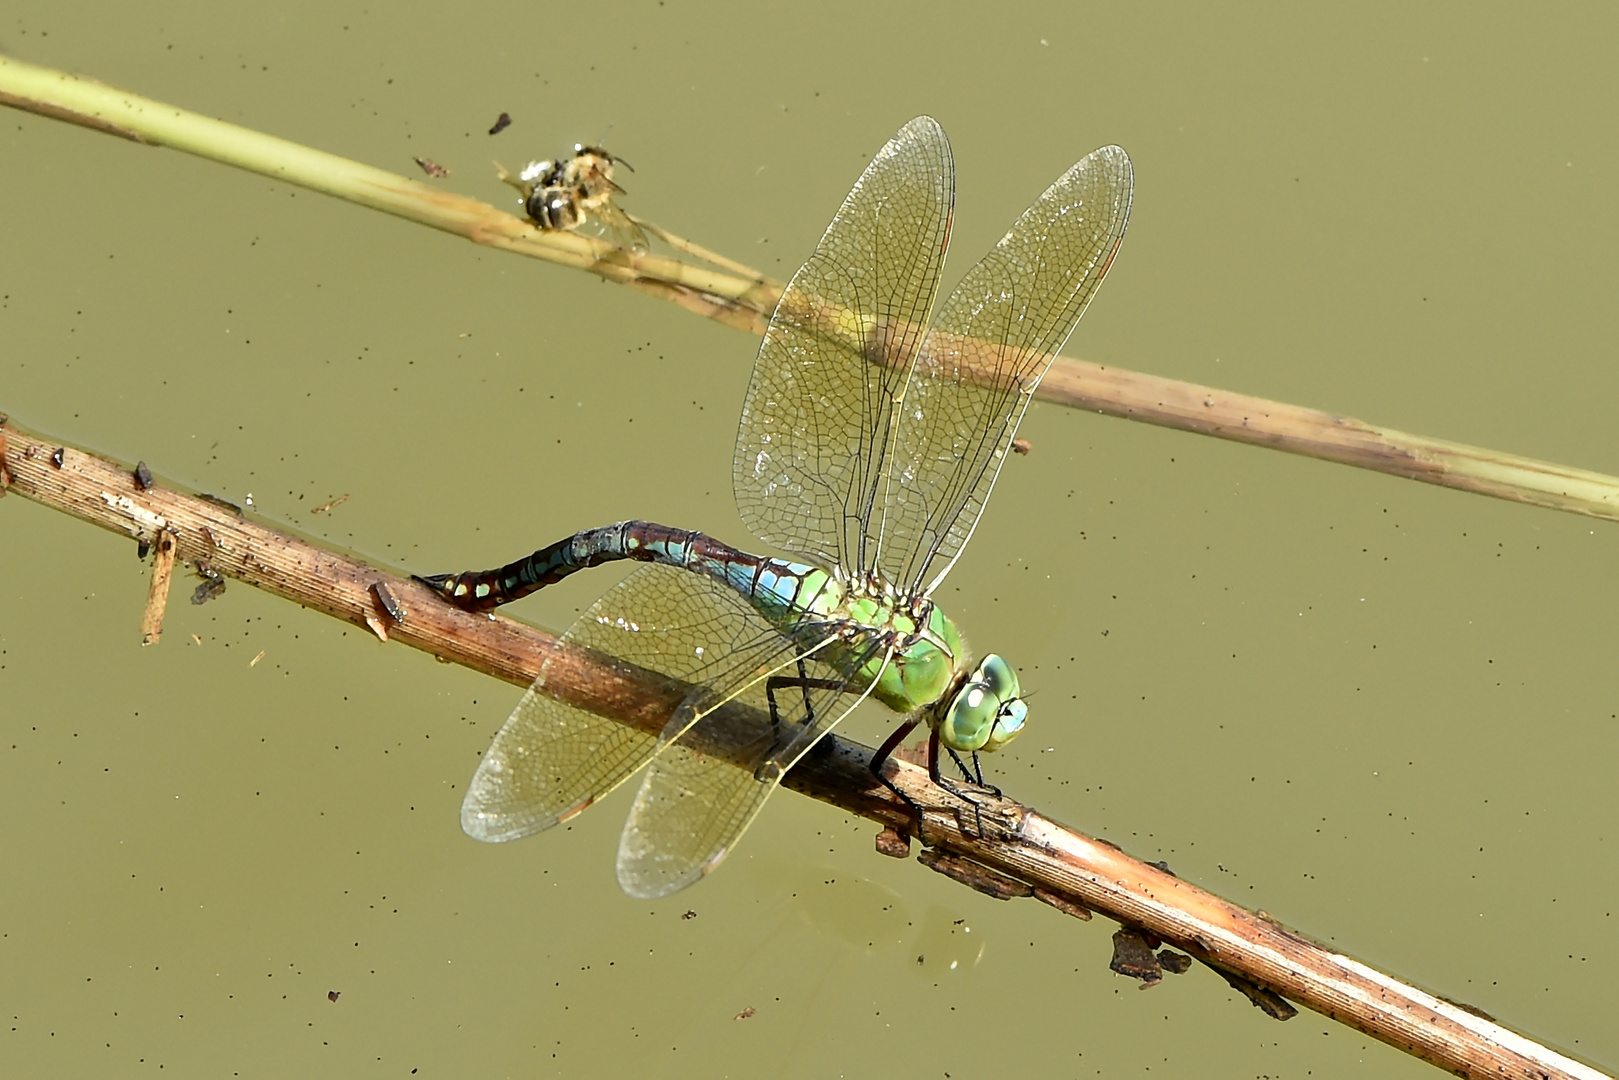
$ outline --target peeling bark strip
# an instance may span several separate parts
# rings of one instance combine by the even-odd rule
[[[1085,921],[1092,920],[1093,912],[1071,896],[1062,895],[1040,887],[1034,887],[1033,893],[1034,898],[1078,919]]]
[[[924,837],[945,863],[978,884],[1012,884],[1071,914],[1093,909],[1215,967],[1256,1004],[1279,1019],[1292,1010],[1287,998],[1463,1077],[1601,1078],[1600,1073],[1517,1034],[1466,1008],[1436,997],[1313,942],[1261,913],[1245,910],[1101,841],[1074,831],[1006,798],[967,801],[932,785],[923,768],[893,759],[884,767],[889,779],[926,812]],[[149,490],[113,496],[132,487],[128,467],[76,450],[52,463],[51,445],[10,424],[0,423],[0,440],[15,492],[123,535],[155,544],[171,533],[178,557],[208,560],[213,570],[360,627],[378,618],[378,583],[409,611],[388,637],[526,688],[549,657],[548,690],[593,712],[656,734],[686,691],[678,682],[596,653],[567,646],[545,633],[501,617],[473,615],[445,605],[426,587],[245,519],[228,505],[154,486]],[[787,775],[784,785],[905,834],[917,825],[908,806],[872,778],[870,749],[834,735],[823,741],[828,751],[807,756]],[[740,715],[730,729],[747,737],[769,718]],[[748,757],[733,747],[705,744],[694,749],[737,761]]]
[[[994,899],[1005,900],[1033,896],[1034,891],[1032,886],[972,862],[947,853],[943,848],[929,848],[918,854],[918,861],[929,868]]]

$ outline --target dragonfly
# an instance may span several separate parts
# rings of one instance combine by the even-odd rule
[[[546,666],[491,743],[469,785],[461,812],[462,829],[480,841],[508,841],[554,827],[649,765],[622,833],[616,864],[620,887],[639,899],[663,897],[709,874],[733,848],[788,770],[868,697],[904,717],[870,765],[879,780],[887,757],[917,724],[927,724],[929,775],[939,784],[938,750],[973,754],[1000,749],[1024,728],[1028,711],[1014,667],[994,653],[972,663],[960,632],[933,599],[973,534],[1036,387],[1077,323],[1116,255],[1126,227],[1133,190],[1132,166],[1121,147],[1103,146],[1060,175],[948,296],[930,322],[954,213],[954,165],[939,123],[923,115],[906,124],[875,156],[778,302],[759,352],[744,402],[733,460],[733,489],[743,520],[759,539],[793,558],[752,555],[704,534],[638,520],[584,530],[499,569],[420,578],[462,609],[486,612],[588,567],[623,559],[645,562],[582,614],[562,639],[670,678],[687,691],[657,734],[598,715],[548,692]],[[768,721],[724,730],[733,703]],[[704,752],[729,738],[729,756]]]

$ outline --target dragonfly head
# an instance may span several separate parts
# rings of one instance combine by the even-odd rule
[[[1020,733],[1027,719],[1027,704],[1022,700],[1018,677],[1009,664],[996,654],[988,654],[963,683],[946,708],[938,727],[940,742],[958,752],[997,751]]]

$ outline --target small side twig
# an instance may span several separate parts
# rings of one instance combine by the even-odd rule
[[[141,645],[156,645],[160,640],[178,544],[173,534],[164,529],[159,529],[153,545],[154,549],[153,563],[147,603],[144,610],[141,625]]]

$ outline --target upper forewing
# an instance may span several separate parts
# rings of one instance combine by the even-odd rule
[[[812,255],[784,291],[760,349],[742,413],[733,465],[734,493],[744,521],[762,540],[807,560],[852,571],[870,564],[873,552],[862,525],[873,517],[892,452],[893,410],[925,328],[947,245],[954,188],[952,158],[940,125],[924,115],[909,122],[878,153],[849,194]]]
[[[1114,258],[1127,224],[1134,180],[1129,158],[1121,148],[1109,145],[1092,153],[1069,169],[1023,214],[991,253],[975,266],[943,304],[920,351],[899,411],[896,447],[888,466],[878,567],[895,585],[930,594],[955,562],[977,523],[1031,396],[1057,352],[1062,348]]]

